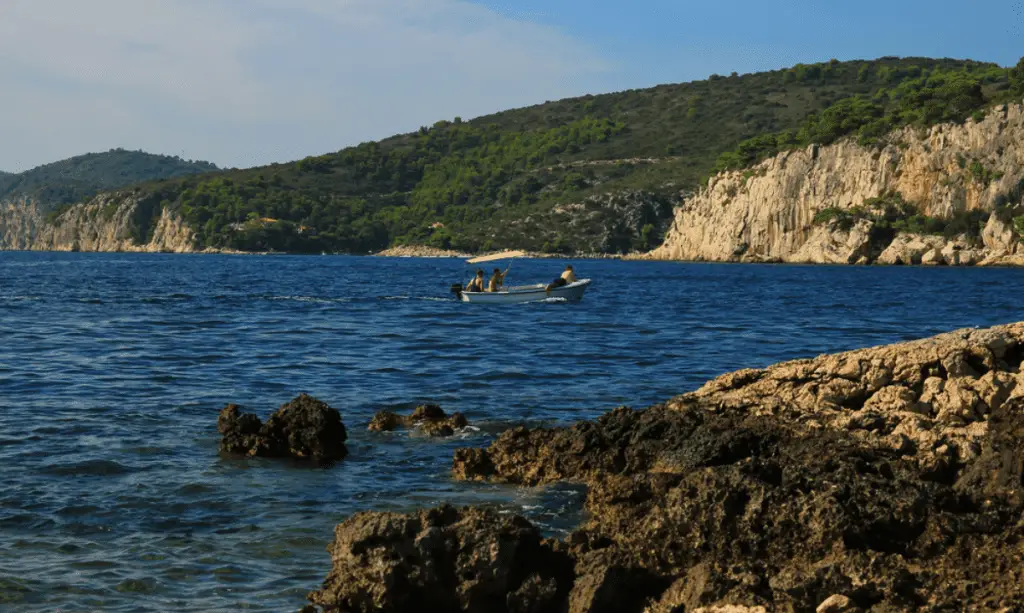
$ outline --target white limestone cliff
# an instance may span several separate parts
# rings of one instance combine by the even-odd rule
[[[1008,197],[1020,204],[1020,187],[1024,174],[1024,107],[1014,104],[991,108],[982,121],[968,120],[962,125],[944,124],[926,130],[906,128],[893,133],[882,147],[865,147],[848,138],[831,145],[782,153],[745,171],[726,172],[711,178],[707,187],[683,202],[662,246],[640,258],[700,261],[773,261],[806,263],[1001,264],[1024,264],[1024,249],[1009,220],[992,215],[981,235],[981,245],[963,238],[899,235],[884,238],[888,243],[879,244],[879,237],[872,233],[872,222],[863,219],[850,229],[836,223],[815,223],[815,216],[825,208],[848,209],[863,205],[865,200],[896,191],[927,216],[947,218],[960,211],[991,211]],[[983,177],[971,169],[984,169]]]
[[[88,203],[76,205],[68,209],[52,222],[37,227],[31,239],[8,247],[41,251],[157,252],[187,253],[195,251],[195,233],[180,216],[163,207],[155,207],[149,216],[143,216],[146,205],[125,192],[99,195]]]

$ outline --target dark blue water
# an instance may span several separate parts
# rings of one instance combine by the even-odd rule
[[[297,609],[330,569],[326,547],[335,524],[357,510],[404,510],[441,503],[484,503],[527,514],[553,532],[571,526],[580,494],[569,488],[531,490],[452,483],[447,476],[453,450],[462,445],[482,445],[508,424],[575,421],[623,404],[643,406],[695,388],[708,378],[732,369],[924,336],[958,327],[988,325],[1023,319],[1024,271],[1002,270],[701,265],[582,261],[576,270],[595,282],[582,303],[490,306],[455,303],[445,292],[464,269],[460,261],[331,257],[263,257],[1,253],[0,258],[0,609],[15,611],[212,611]],[[284,463],[220,458],[215,417],[225,402],[239,402],[264,414],[300,392],[312,393],[340,409],[350,431],[350,459],[330,470],[306,470]],[[373,435],[364,429],[375,410],[404,409],[428,401],[465,412],[478,429],[441,443],[401,434]],[[517,261],[510,282],[549,280],[561,270],[562,261]]]

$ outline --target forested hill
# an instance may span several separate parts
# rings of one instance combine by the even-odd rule
[[[881,133],[901,125],[962,120],[996,102],[1020,96],[1024,65],[1011,69],[973,61],[885,58],[873,61],[831,62],[751,75],[714,76],[704,81],[564,100],[475,119],[442,121],[413,133],[291,163],[239,171],[228,171],[138,186],[133,194],[143,207],[177,209],[196,230],[200,246],[253,250],[365,252],[396,244],[422,244],[472,251],[503,248],[617,252],[654,247],[666,228],[681,194],[696,189],[712,170],[741,166],[777,151],[856,133],[866,144]]]
[[[121,149],[114,149],[104,153],[92,153],[37,167],[19,174],[0,172],[0,200],[24,197],[30,198],[45,208],[81,201],[102,191],[115,189],[149,180],[173,178],[218,170],[216,166],[207,162],[184,160],[178,157],[159,155]]]

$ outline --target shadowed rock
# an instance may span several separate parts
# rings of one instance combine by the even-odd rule
[[[449,416],[444,411],[439,405],[419,405],[410,416],[404,416],[388,411],[378,412],[371,421],[368,427],[370,431],[384,432],[407,428],[415,428],[428,436],[437,437],[444,437],[453,436],[456,431],[467,426],[468,422],[462,413],[456,412]]]
[[[310,602],[326,611],[391,613],[409,611],[464,611],[474,613],[555,613],[571,584],[572,563],[565,555],[557,553],[550,542],[544,540],[537,529],[521,518],[504,516],[492,511],[471,509],[459,510],[448,506],[411,515],[387,513],[359,513],[336,527],[334,541],[329,549],[335,565],[321,589],[310,594]]]
[[[319,463],[328,463],[342,459],[348,454],[345,444],[347,434],[339,412],[325,403],[311,396],[303,394],[275,410],[265,424],[254,414],[242,413],[238,405],[228,404],[221,412],[218,419],[218,429],[222,436],[220,448],[222,452],[257,457],[309,459]]]

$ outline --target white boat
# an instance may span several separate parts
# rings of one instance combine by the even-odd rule
[[[534,302],[556,299],[571,301],[577,301],[581,300],[586,289],[591,284],[591,279],[582,279],[575,282],[546,291],[546,284],[540,284],[509,287],[497,292],[459,292],[458,296],[464,302],[495,304],[504,304]]]
[[[574,282],[547,290],[548,285],[540,284],[504,287],[500,291],[492,292],[486,292],[464,291],[462,283],[451,286],[451,290],[460,301],[467,302],[495,304],[504,304],[538,302],[552,299],[562,301],[577,301],[581,300],[586,289],[591,284],[591,279],[581,279]],[[499,253],[475,258],[468,260],[466,264],[475,264],[506,259],[510,260],[527,256],[523,251],[507,251]]]

